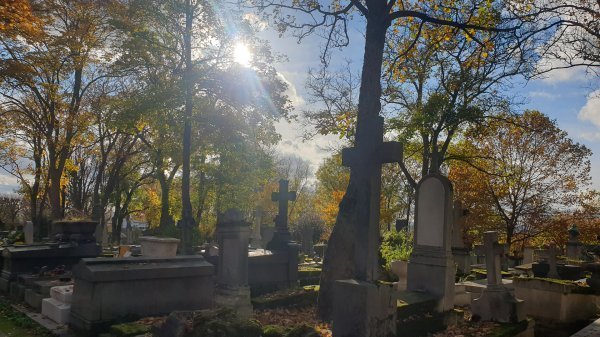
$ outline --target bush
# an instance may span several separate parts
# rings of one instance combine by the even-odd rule
[[[409,258],[413,248],[413,234],[405,228],[400,231],[396,231],[394,230],[388,231],[384,234],[380,249],[381,254],[385,268],[389,271],[392,260],[402,260],[407,261]]]

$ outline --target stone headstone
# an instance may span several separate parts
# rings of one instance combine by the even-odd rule
[[[315,254],[313,246],[314,246],[313,238],[314,232],[314,228],[311,226],[305,226],[301,228],[302,243],[301,244],[302,251],[303,253],[311,256]]]
[[[279,192],[272,192],[272,201],[278,202],[278,213],[275,218],[275,230],[273,238],[267,245],[266,249],[273,250],[282,250],[286,249],[291,240],[291,235],[288,226],[288,202],[296,200],[296,191],[288,191],[289,181],[282,179],[279,182]]]
[[[24,237],[26,245],[27,244],[33,244],[34,240],[34,229],[33,222],[31,221],[26,221],[26,222],[23,229],[24,233]]]
[[[261,230],[261,226],[262,222],[263,212],[262,208],[257,208],[254,214],[254,221],[252,231],[250,238],[250,247],[255,249],[259,249],[263,247],[262,243]]]
[[[486,264],[487,286],[483,291],[480,297],[474,300],[471,305],[471,309],[474,316],[486,321],[492,321],[504,323],[515,322],[519,322],[525,320],[525,314],[523,308],[523,301],[515,298],[507,288],[503,285],[501,275],[501,257],[504,253],[505,249],[503,245],[498,244],[498,236],[497,232],[490,231],[484,233],[484,246],[486,253]]]
[[[252,313],[252,306],[250,300],[250,289],[248,285],[248,249],[250,230],[249,223],[244,221],[243,217],[240,211],[235,209],[229,209],[225,213],[219,214],[217,221],[217,238],[219,245],[219,256],[218,260],[215,295],[215,303],[219,306],[233,309],[241,317],[248,318]]]
[[[451,251],[453,214],[453,191],[451,183],[446,177],[434,173],[423,177],[417,186],[416,199],[416,211],[414,237],[414,248],[408,263],[407,291],[427,292],[439,299],[437,310],[446,311],[453,308],[454,285],[455,269]]]
[[[576,225],[574,223],[568,230],[569,238],[567,244],[567,248],[566,255],[568,259],[573,260],[578,260],[582,259],[582,245],[579,239],[580,233]]]
[[[538,253],[541,258],[545,259],[549,266],[549,270],[547,276],[548,278],[552,278],[559,279],[560,277],[557,270],[557,256],[560,252],[558,248],[557,248],[555,244],[550,244],[548,249],[542,250],[538,250]]]
[[[527,246],[525,246],[523,252],[523,260],[522,264],[529,264],[534,262],[534,254],[535,248]]]
[[[457,272],[464,274],[470,273],[471,269],[471,262],[470,251],[465,242],[464,238],[465,222],[468,212],[462,205],[461,201],[454,201],[454,219],[452,231],[452,252],[455,263],[457,266]]]
[[[397,219],[395,224],[395,228],[398,232],[404,229],[408,229],[408,219]]]

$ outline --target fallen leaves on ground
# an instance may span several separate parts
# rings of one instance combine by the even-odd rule
[[[254,316],[262,325],[274,325],[287,326],[305,324],[312,326],[316,326],[320,323],[316,318],[316,314],[315,307],[305,307],[301,308],[280,308],[255,311]]]

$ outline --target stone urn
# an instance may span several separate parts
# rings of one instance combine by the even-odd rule
[[[543,278],[547,277],[549,272],[550,268],[549,264],[547,262],[543,261],[544,262],[536,262],[532,263],[532,271],[534,275],[534,277],[539,277]]]
[[[172,257],[176,256],[178,244],[179,244],[180,240],[175,238],[165,238],[149,236],[141,236],[140,239],[141,249],[141,253],[143,257]]]

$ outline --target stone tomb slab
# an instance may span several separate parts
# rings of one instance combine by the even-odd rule
[[[42,315],[46,316],[55,322],[59,324],[66,324],[69,322],[69,318],[71,307],[71,305],[57,300],[52,298],[46,298],[42,300]]]
[[[108,328],[111,323],[123,316],[135,316],[140,317],[167,314],[173,311],[206,309],[212,307],[214,292],[214,267],[200,256],[179,256],[171,258],[159,258],[137,257],[106,259],[99,258],[83,260],[73,268],[74,288],[70,322],[72,329],[84,336],[94,335]]]

